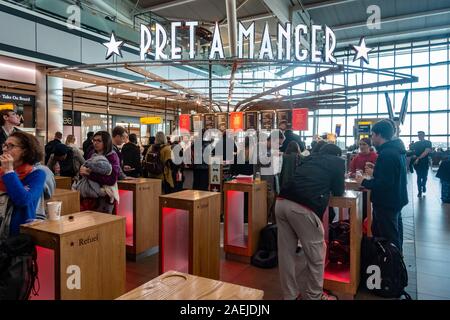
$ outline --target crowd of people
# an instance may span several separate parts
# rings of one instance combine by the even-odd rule
[[[359,151],[351,160],[348,170],[340,148],[334,144],[316,140],[308,150],[298,135],[281,125],[254,148],[250,136],[244,139],[243,148],[237,147],[233,137],[223,133],[222,145],[216,145],[210,156],[221,155],[224,161],[234,160],[230,168],[231,175],[257,175],[267,182],[267,220],[278,225],[278,251],[281,285],[284,299],[333,300],[332,296],[323,291],[324,268],[326,249],[324,230],[322,221],[331,195],[341,196],[345,189],[345,177],[354,178],[361,187],[371,191],[373,214],[372,232],[374,236],[386,238],[402,252],[403,242],[403,228],[401,210],[408,202],[407,186],[408,158],[417,172],[418,197],[422,197],[425,193],[432,146],[425,138],[425,132],[418,132],[419,141],[411,145],[408,152],[401,140],[396,137],[395,126],[390,120],[381,120],[372,127],[371,138],[364,138],[358,141]],[[73,188],[81,192],[81,210],[91,210],[114,214],[119,200],[118,180],[147,177],[161,180],[164,194],[183,190],[185,164],[174,161],[172,152],[179,142],[175,137],[171,143],[163,132],[156,133],[147,146],[140,146],[136,134],[130,134],[122,127],[115,127],[111,134],[105,131],[89,132],[80,150],[73,135],[68,135],[64,144],[62,132],[56,132],[53,139],[42,148],[35,136],[17,130],[17,116],[13,110],[3,110],[0,117],[1,127],[0,138],[2,145],[0,156],[0,239],[19,234],[19,225],[35,219],[45,219],[44,200],[50,198],[55,188],[54,175],[72,177]],[[200,148],[190,147],[193,173],[193,189],[208,190],[208,159],[204,157],[205,150],[213,143],[213,139],[206,139],[202,136],[197,137]],[[450,202],[450,160],[443,159],[437,175],[442,181],[443,202]],[[259,158],[269,159],[264,164]],[[299,260],[299,242],[302,246]],[[236,164],[238,158],[244,160]]]

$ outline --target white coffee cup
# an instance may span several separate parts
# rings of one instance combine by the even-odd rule
[[[62,202],[60,201],[53,201],[47,203],[48,212],[48,216],[49,220],[56,221],[54,220],[59,220],[61,215],[61,210]]]

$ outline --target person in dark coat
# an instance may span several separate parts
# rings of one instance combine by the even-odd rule
[[[94,134],[92,131],[87,133],[87,139],[83,142],[82,146],[84,158],[87,159],[87,157],[93,147],[92,139]]]
[[[140,146],[139,148],[136,134],[129,134],[129,142],[125,144],[122,148],[121,152],[123,160],[123,168],[125,175],[137,178],[141,175],[141,159]]]
[[[295,134],[292,130],[288,129],[284,131],[285,140],[280,148],[280,152],[281,152],[285,153],[288,146],[291,141],[295,141],[299,145],[301,149],[304,149],[305,148],[304,144],[299,135]]]
[[[304,159],[300,165],[296,168],[292,179],[282,187],[276,203],[276,219],[278,227],[278,255],[281,285],[284,300],[295,300],[300,294],[302,299],[309,300],[336,300],[336,298],[323,292],[324,269],[326,254],[326,249],[324,228],[322,223],[323,215],[328,206],[330,195],[341,196],[344,192],[345,161],[340,157],[342,153],[341,149],[333,144],[327,144],[321,148],[320,152],[312,154]],[[302,246],[302,255],[297,254],[298,241]]]
[[[372,141],[378,152],[378,158],[374,168],[366,167],[366,173],[369,178],[360,175],[356,177],[356,181],[361,184],[364,188],[371,190],[371,199],[373,206],[373,215],[372,232],[373,236],[386,238],[395,245],[402,251],[403,239],[403,227],[401,213],[402,208],[408,203],[407,186],[407,181],[406,150],[402,141],[394,136],[395,129],[389,121],[382,120],[376,123],[372,129]]]
[[[56,146],[57,145],[62,143],[63,135],[61,132],[56,132],[54,136],[54,139],[46,144],[45,147],[45,163],[47,164],[51,155],[53,154]]]

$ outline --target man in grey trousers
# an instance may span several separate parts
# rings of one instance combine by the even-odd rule
[[[327,144],[321,148],[320,152],[305,158],[297,168],[293,177],[281,191],[280,196],[277,200],[275,209],[278,228],[278,256],[281,285],[284,299],[291,300],[299,298],[307,300],[336,300],[336,297],[323,293],[323,281],[326,251],[322,221],[323,213],[327,210],[330,194],[337,196],[343,195],[345,187],[344,179],[345,171],[345,162],[341,157],[341,149],[333,144]],[[302,253],[297,250],[298,243],[300,241]]]

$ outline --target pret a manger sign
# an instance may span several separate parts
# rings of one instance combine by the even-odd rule
[[[237,51],[234,55],[238,58],[280,60],[289,60],[336,63],[336,59],[333,55],[336,45],[336,38],[334,32],[327,26],[315,25],[309,26],[301,24],[294,26],[289,22],[284,25],[278,24],[276,42],[272,44],[269,27],[266,22],[262,35],[261,43],[255,43],[255,22],[251,23],[247,28],[239,21],[237,31]],[[156,22],[153,34],[147,25],[141,25],[140,59],[144,61],[149,53],[154,54],[154,60],[182,60],[182,51],[189,52],[189,59],[195,59],[197,55],[196,48],[195,28],[199,25],[199,21],[190,21],[186,22],[170,22],[170,32],[160,24]],[[221,35],[221,31],[218,23],[216,22],[209,52],[209,60],[231,58],[235,57],[226,57]],[[183,48],[177,39],[177,35],[181,27],[189,30],[189,43],[188,48]],[[248,50],[244,54],[244,46],[248,46]],[[165,53],[170,46],[170,54]]]

